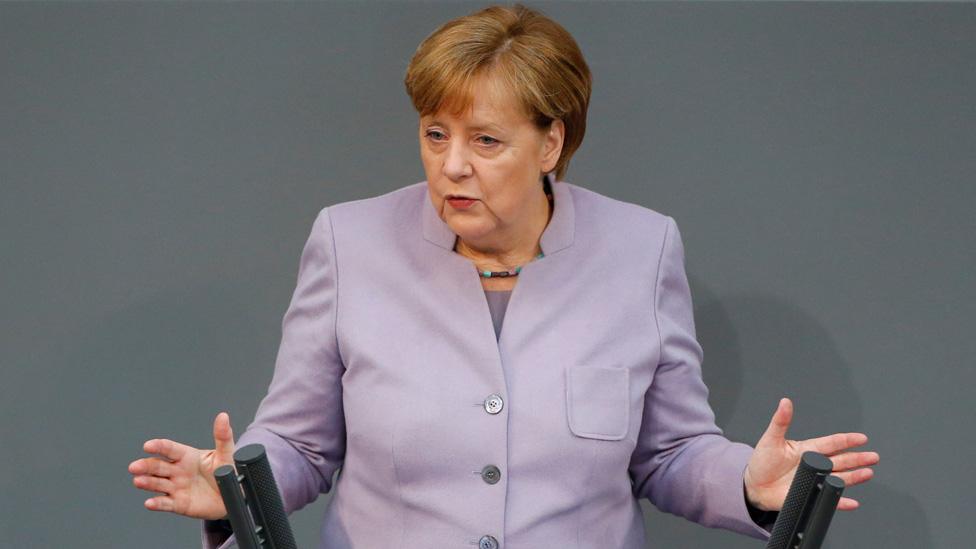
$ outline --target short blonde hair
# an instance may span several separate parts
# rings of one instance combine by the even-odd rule
[[[556,178],[561,179],[566,172],[570,159],[582,142],[586,125],[586,116],[591,90],[591,74],[577,43],[565,28],[539,12],[519,4],[511,6],[492,6],[445,23],[423,40],[410,61],[404,80],[407,93],[420,116],[436,113],[447,107],[454,115],[464,112],[473,102],[472,83],[483,74],[490,75],[515,95],[524,112],[540,130],[548,129],[553,119],[561,119],[565,126],[563,147],[555,168]]]

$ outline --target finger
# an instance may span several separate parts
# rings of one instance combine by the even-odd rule
[[[857,509],[859,506],[859,501],[850,498],[842,497],[838,500],[837,510],[847,511]]]
[[[868,437],[862,433],[838,433],[830,435],[807,440],[802,443],[820,454],[831,455],[847,450],[854,447],[861,446],[867,443]]]
[[[213,427],[213,433],[215,444],[215,450],[221,463],[227,463],[233,460],[234,444],[233,433],[230,422],[229,414],[225,412],[220,412],[215,419]]]
[[[857,469],[852,471],[833,473],[832,474],[842,479],[847,487],[863,483],[873,478],[874,473],[872,469],[868,468],[861,469]]]
[[[175,508],[175,504],[172,498],[168,496],[158,496],[145,500],[144,505],[147,509],[157,511],[165,511],[172,512]]]
[[[146,469],[146,464],[144,459],[139,459],[130,463],[128,467],[128,471],[132,474],[142,474],[148,471]]]
[[[152,475],[162,477],[172,477],[178,470],[176,466],[169,462],[158,458],[143,458],[132,463],[129,467],[130,473],[141,475]]]
[[[879,455],[875,452],[846,452],[829,457],[833,463],[833,471],[845,471],[859,467],[874,465],[879,462]]]
[[[157,492],[168,495],[172,494],[174,490],[174,484],[169,479],[146,475],[141,475],[133,478],[133,484],[138,488],[149,491]]]
[[[146,442],[143,447],[146,452],[163,456],[172,461],[179,461],[187,451],[192,449],[191,447],[168,439],[153,439]]]
[[[783,397],[779,402],[778,406],[762,438],[785,439],[789,427],[792,419],[793,411],[793,405],[791,399]]]

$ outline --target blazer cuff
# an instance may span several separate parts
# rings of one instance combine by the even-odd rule
[[[724,459],[720,460],[711,476],[712,482],[721,485],[720,496],[723,501],[717,508],[728,510],[728,515],[720,519],[721,527],[755,538],[768,541],[771,532],[753,520],[748,507],[744,489],[744,472],[753,451],[752,447],[744,443],[732,442]]]
[[[751,505],[746,498],[746,505],[753,522],[762,528],[770,532],[771,532],[779,513],[778,511],[767,511],[761,510]],[[744,485],[742,490],[745,490]]]
[[[236,540],[228,525],[225,529],[224,521],[219,521],[203,520],[201,523],[201,540],[203,549],[228,549],[233,547],[237,547]]]

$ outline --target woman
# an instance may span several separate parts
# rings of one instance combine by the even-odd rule
[[[645,534],[638,500],[645,497],[661,509],[703,524],[765,539],[803,451],[815,450],[832,456],[837,474],[850,485],[866,481],[879,457],[874,452],[843,452],[867,441],[862,433],[844,433],[803,441],[786,440],[793,404],[783,398],[755,448],[723,438],[707,401],[680,236],[673,219],[645,207],[619,202],[561,180],[583,138],[591,75],[575,41],[559,24],[519,5],[489,8],[446,23],[421,43],[406,72],[405,87],[419,113],[420,155],[428,179],[377,197],[334,205],[320,210],[302,254],[295,293],[283,320],[282,341],[269,391],[238,445],[262,443],[267,449],[288,513],[333,488],[333,474],[342,466],[322,530],[322,547],[645,547]],[[218,520],[226,515],[212,476],[215,467],[231,462],[235,445],[227,413],[214,419],[215,450],[201,450],[164,439],[147,440],[143,450],[159,456],[135,460],[129,467],[137,487],[161,494],[146,501],[146,508],[204,519],[204,547],[231,544]],[[843,497],[839,509],[854,509],[856,501]]]

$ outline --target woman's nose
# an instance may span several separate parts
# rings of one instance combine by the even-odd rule
[[[452,180],[456,181],[471,175],[472,169],[468,156],[469,152],[467,148],[463,143],[455,141],[456,142],[450,143],[444,160],[443,173]]]

